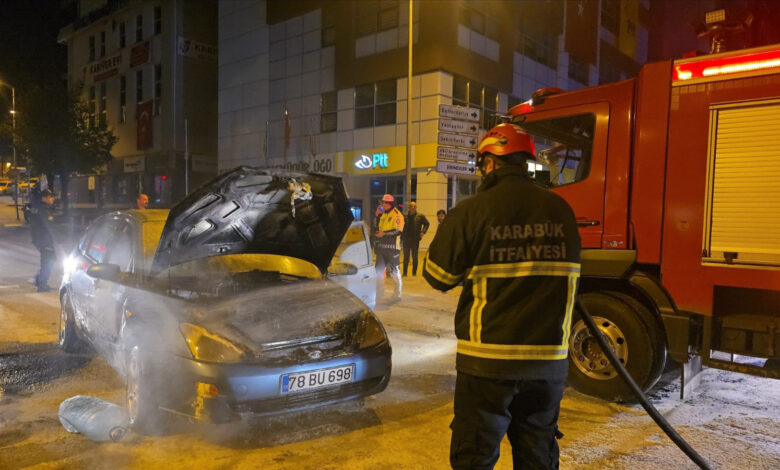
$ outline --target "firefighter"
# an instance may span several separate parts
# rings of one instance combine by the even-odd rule
[[[404,217],[394,204],[394,197],[390,194],[385,194],[382,199],[382,212],[379,219],[376,234],[376,246],[375,250],[376,256],[377,290],[377,304],[384,295],[384,273],[385,267],[389,268],[390,276],[394,283],[394,293],[389,303],[400,302],[402,290],[400,267],[399,235],[404,231]]]
[[[30,232],[33,245],[37,248],[40,254],[40,268],[34,279],[35,284],[38,292],[48,292],[53,289],[47,285],[56,257],[52,233],[49,223],[53,220],[54,194],[51,190],[45,189],[40,194],[40,200],[36,200],[31,204],[30,213]]]
[[[450,461],[453,468],[493,468],[499,456],[499,444],[506,433],[511,444],[515,469],[558,468],[557,420],[567,372],[568,337],[580,268],[580,240],[573,211],[561,197],[533,183],[527,173],[526,160],[534,158],[533,142],[521,127],[502,123],[490,130],[480,144],[477,162],[484,178],[477,194],[451,210],[440,226],[429,249],[423,274],[432,287],[445,292],[462,283],[463,288],[455,315],[455,332],[458,339],[456,361],[457,374],[454,401]]]

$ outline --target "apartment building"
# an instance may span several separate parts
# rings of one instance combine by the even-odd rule
[[[306,1],[251,0],[219,3],[219,76],[218,161],[220,172],[238,165],[281,167],[341,175],[352,200],[354,216],[369,221],[382,195],[389,192],[404,204],[407,125],[407,71],[409,2],[404,0]],[[535,90],[551,86],[567,90],[632,77],[647,57],[648,0],[542,1],[464,1],[417,0],[413,2],[413,71],[411,108],[412,198],[435,225],[436,210],[448,208],[477,189],[478,177],[450,175],[436,171],[439,104],[455,104],[479,109],[481,132],[493,125],[507,109],[528,99]],[[421,244],[428,246],[430,234]]]
[[[79,89],[89,108],[89,125],[107,125],[119,139],[112,151],[113,159],[99,174],[73,178],[70,189],[74,206],[125,207],[132,204],[140,191],[149,194],[153,204],[164,208],[184,196],[185,191],[217,174],[217,3],[213,0],[78,0],[74,21],[60,31],[59,40],[68,46],[68,82],[71,87]]]

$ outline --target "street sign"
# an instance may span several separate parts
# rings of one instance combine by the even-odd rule
[[[464,134],[477,135],[479,131],[479,127],[476,123],[449,119],[439,119],[438,128],[441,131],[451,132]]]
[[[458,174],[474,176],[476,173],[476,165],[474,164],[453,162],[451,161],[438,160],[436,170],[441,173],[454,174]]]
[[[477,152],[473,150],[448,147],[437,147],[437,158],[443,160],[453,160],[461,162],[475,162],[477,157]]]
[[[439,116],[444,117],[475,122],[479,122],[480,116],[480,110],[475,108],[471,108],[453,105],[439,104]]]
[[[475,148],[478,142],[477,137],[473,136],[454,134],[438,132],[438,144],[458,147],[471,148]]]

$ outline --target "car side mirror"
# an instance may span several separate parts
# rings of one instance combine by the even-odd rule
[[[350,275],[358,273],[358,268],[354,264],[346,262],[339,261],[334,263],[329,266],[328,271],[328,275],[334,276],[345,275]]]
[[[117,264],[103,263],[99,263],[89,267],[86,272],[91,277],[112,282],[117,282],[120,277],[120,268]]]

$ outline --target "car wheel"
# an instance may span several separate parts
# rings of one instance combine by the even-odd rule
[[[147,360],[137,344],[128,350],[126,361],[126,404],[129,425],[136,431],[148,435],[159,435],[164,433],[166,429],[164,413],[159,407],[156,399],[155,386],[150,368],[151,362]]]
[[[632,298],[616,292],[585,293],[578,298],[591,315],[617,357],[637,384],[643,391],[647,391],[656,383],[662,372],[666,361],[665,339],[660,325],[646,307]],[[575,311],[569,345],[569,383],[574,389],[583,393],[616,402],[636,401],[630,389],[619,376],[580,317],[579,313]]]
[[[85,343],[79,338],[75,328],[75,322],[73,312],[73,307],[70,295],[67,291],[61,296],[61,306],[59,318],[58,341],[60,347],[63,351],[71,353],[80,352],[85,349]]]

